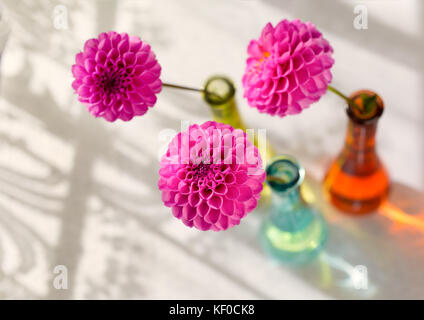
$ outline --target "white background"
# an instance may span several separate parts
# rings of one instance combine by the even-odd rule
[[[424,3],[420,1],[377,0],[373,1],[326,1],[238,0],[201,1],[191,0],[58,1],[8,0],[2,2],[9,17],[12,30],[2,60],[0,115],[0,298],[113,298],[117,299],[172,298],[213,299],[276,298],[424,298],[423,256],[424,234],[424,151],[423,146],[424,22]],[[187,228],[162,205],[157,187],[158,153],[163,144],[158,138],[160,131],[167,128],[179,130],[181,120],[200,122],[210,119],[209,109],[197,94],[164,88],[156,105],[144,116],[125,123],[119,121],[112,123],[93,118],[77,100],[71,87],[71,67],[85,40],[109,29],[138,35],[152,46],[162,66],[162,81],[200,87],[212,74],[226,74],[240,87],[246,56],[246,47],[268,21],[276,23],[283,18],[309,20],[321,30],[335,50],[334,86],[347,93],[363,88],[372,89],[382,96],[386,109],[378,127],[378,150],[390,173],[393,182],[390,203],[374,214],[362,219],[355,219],[339,213],[322,201],[320,183],[328,163],[342,148],[347,120],[341,99],[329,93],[302,114],[281,119],[262,114],[247,106],[240,89],[237,93],[238,108],[249,128],[266,128],[268,137],[278,152],[292,154],[305,165],[316,202],[329,222],[330,237],[326,249],[314,263],[295,269],[275,264],[263,255],[257,243],[257,230],[267,208],[260,208],[248,216],[239,227],[222,233],[201,232]],[[357,30],[353,28],[354,8],[359,3],[368,7],[368,30]],[[52,286],[56,264],[68,267],[69,290],[58,290]],[[363,264],[368,270],[368,290],[355,290],[355,268]],[[63,16],[68,28],[60,27]]]

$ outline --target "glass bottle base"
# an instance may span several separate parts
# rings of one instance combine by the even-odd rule
[[[331,167],[324,180],[324,192],[329,201],[338,209],[344,212],[352,214],[362,214],[371,213],[375,211],[386,197],[389,189],[389,179],[386,171],[381,164],[372,174],[360,176],[356,176],[348,174],[342,171],[337,161]]]
[[[367,199],[349,199],[339,195],[330,191],[329,194],[330,201],[335,207],[344,212],[350,214],[368,214],[374,212],[380,205],[386,197],[387,191],[384,195],[373,198]]]
[[[259,237],[262,248],[270,256],[281,262],[292,265],[297,265],[306,263],[316,257],[323,247],[327,239],[327,228],[325,222],[320,214],[314,212],[310,221],[307,223],[300,226],[295,230],[283,230],[279,228],[268,219],[262,224]]]

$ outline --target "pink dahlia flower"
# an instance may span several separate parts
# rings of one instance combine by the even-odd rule
[[[243,78],[244,95],[247,99],[250,106],[255,107],[261,112],[282,117],[288,114],[298,114],[305,108],[309,107],[311,103],[318,101],[325,92],[332,79],[331,68],[334,63],[332,56],[333,50],[329,43],[315,27],[309,22],[304,23],[299,20],[288,21],[283,20],[274,27],[269,22],[264,28],[259,39],[251,41],[247,49],[248,53],[247,64]]]
[[[160,79],[161,67],[157,61],[154,54],[149,45],[141,41],[140,38],[123,33],[119,34],[112,31],[108,33],[101,33],[97,39],[88,39],[84,46],[84,50],[76,55],[76,64],[72,66],[72,72],[75,79],[72,85],[79,97],[79,101],[86,105],[90,113],[96,117],[103,117],[109,121],[114,121],[118,118],[125,121],[129,121],[136,115],[140,116],[146,113],[148,109],[156,103],[156,94],[161,91],[162,84]]]
[[[265,177],[265,172],[262,168],[262,161],[257,148],[250,142],[245,132],[239,129],[235,129],[228,125],[210,121],[199,125],[195,124],[189,127],[187,131],[178,134],[171,142],[166,153],[161,159],[160,166],[158,187],[162,192],[162,199],[165,205],[172,208],[173,215],[181,220],[185,225],[203,230],[209,230],[220,231],[239,224],[241,219],[256,207]]]

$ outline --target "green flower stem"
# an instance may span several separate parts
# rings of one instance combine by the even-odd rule
[[[191,87],[183,86],[172,84],[166,83],[162,83],[162,86],[172,88],[185,90],[198,92],[203,93],[204,91],[204,89],[202,88],[195,88]]]
[[[184,90],[197,92],[206,94],[211,95],[217,98],[222,99],[222,97],[221,97],[215,93],[211,92],[206,92],[204,88],[196,88],[184,86],[173,84],[166,83],[162,83],[162,86],[171,88]]]
[[[340,91],[329,85],[328,85],[327,89],[331,91],[342,98],[347,102],[348,106],[350,106],[349,105],[358,110],[359,110],[361,113],[362,109],[358,104],[354,102],[354,100],[348,97],[342,93]]]
[[[348,104],[348,105],[353,104],[355,105],[354,101],[342,93],[340,91],[329,85],[328,86],[328,90],[332,91],[334,93],[344,99]]]

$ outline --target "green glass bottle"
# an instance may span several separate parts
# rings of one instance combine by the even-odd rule
[[[267,177],[267,182],[271,189],[272,193],[271,203],[269,215],[262,225],[260,232],[260,242],[265,251],[273,257],[285,263],[292,264],[301,264],[307,262],[316,256],[325,243],[327,236],[327,230],[326,225],[321,215],[317,210],[306,203],[302,198],[300,194],[300,186],[304,179],[305,173],[304,169],[293,157],[287,156],[280,156],[273,159],[266,169]]]
[[[206,82],[204,87],[203,96],[204,99],[210,107],[214,120],[217,122],[228,124],[235,128],[241,129],[246,132],[246,127],[238,111],[235,99],[236,90],[232,81],[226,77],[222,76],[211,76]],[[261,155],[262,159],[267,160],[271,159],[274,155],[274,152],[272,148],[265,137],[263,137],[258,134],[254,134],[253,140],[255,145],[257,146]]]

